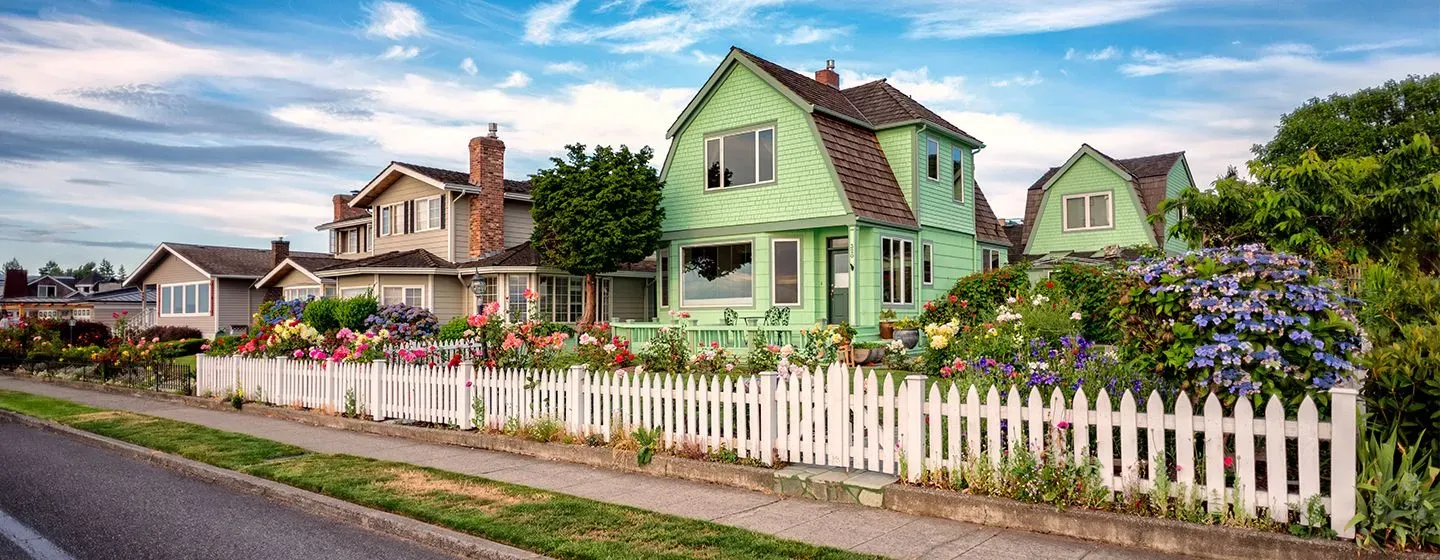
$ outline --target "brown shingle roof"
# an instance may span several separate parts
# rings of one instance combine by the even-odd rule
[[[869,122],[866,116],[839,90],[818,82],[811,78],[757,56],[737,47],[732,48],[755,64],[776,80],[807,102],[863,122]]]
[[[391,163],[406,167],[443,183],[465,185],[470,183],[470,176],[468,172],[450,170],[403,162],[395,161]],[[529,195],[531,191],[531,184],[528,180],[520,181],[504,179],[505,191],[509,193]]]
[[[342,270],[356,268],[426,268],[451,269],[456,268],[454,264],[435,255],[424,249],[415,249],[406,251],[393,251],[355,260],[347,260],[339,259],[337,263],[325,267],[321,270]]]
[[[166,242],[167,247],[207,273],[219,276],[234,276],[258,278],[268,273],[273,267],[271,250],[246,248],[173,243]],[[292,251],[289,256],[293,258],[320,257],[329,257],[323,253]]]
[[[1122,159],[1113,158],[1086,144],[1089,148],[1113,164],[1131,174],[1135,179],[1134,185],[1138,190],[1147,215],[1154,213],[1167,195],[1167,186],[1168,174],[1173,167],[1184,155],[1184,151]],[[1052,167],[1027,189],[1027,202],[1023,236],[1028,241],[1031,229],[1038,212],[1039,206],[1043,198],[1043,186],[1060,168]],[[1151,224],[1157,239],[1164,239],[1164,223]]]
[[[312,272],[335,265],[353,261],[345,259],[341,259],[326,255],[327,256],[291,256],[290,259],[300,266],[307,270]]]
[[[974,219],[977,238],[981,241],[1007,247],[1012,245],[1001,224],[990,205],[983,191],[977,181],[974,186],[974,194],[975,202]]]
[[[904,226],[915,227],[917,222],[893,173],[874,133],[833,117],[817,113],[813,117],[823,143],[833,162],[841,185],[856,217]]]

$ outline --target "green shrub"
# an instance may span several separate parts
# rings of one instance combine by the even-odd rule
[[[179,326],[164,326],[157,325],[148,328],[140,332],[139,339],[152,341],[158,338],[160,342],[165,342],[204,338],[200,330],[191,327]]]
[[[307,303],[302,314],[303,321],[322,333],[336,331],[341,327],[336,313],[343,304],[341,300],[333,298],[322,298],[313,300]]]
[[[453,318],[442,325],[438,335],[438,339],[444,341],[450,341],[459,340],[465,337],[464,332],[472,329],[468,322],[468,316],[461,315]]]
[[[920,318],[920,324],[943,323],[956,319],[963,325],[974,325],[993,313],[1007,298],[1027,295],[1029,290],[1029,263],[1018,263],[964,277],[957,281],[945,296],[924,304],[924,311]]]
[[[1364,304],[1357,313],[1363,325],[1374,341],[1384,344],[1394,340],[1405,327],[1414,325],[1440,323],[1440,278],[1423,274],[1417,271],[1407,271],[1384,265],[1372,265],[1363,272],[1360,288],[1360,296]]]
[[[377,312],[379,307],[376,299],[371,295],[365,295],[340,300],[334,314],[339,328],[347,328],[356,332],[366,332],[366,319]]]
[[[1392,432],[1386,440],[1380,441],[1373,435],[1361,442],[1359,450],[1361,469],[1357,485],[1357,514],[1350,523],[1356,528],[1356,541],[1363,546],[1378,546],[1399,550],[1417,550],[1440,547],[1440,485],[1436,485],[1440,470],[1398,441],[1398,433]]]
[[[1041,291],[1052,291],[1067,298],[1078,306],[1082,316],[1082,335],[1093,343],[1111,344],[1118,342],[1119,334],[1110,317],[1110,311],[1117,307],[1125,288],[1124,272],[1113,267],[1097,266],[1062,262],[1053,269],[1048,280],[1040,285]]]
[[[1422,432],[1440,427],[1440,324],[1406,327],[1392,343],[1376,346],[1363,362],[1369,371],[1362,393],[1366,403],[1366,410],[1372,415],[1371,424],[1382,429],[1398,431],[1401,443],[1416,448]],[[1417,448],[1426,457],[1440,459],[1440,443],[1432,438],[1428,448]]]
[[[76,345],[105,345],[112,336],[110,328],[101,323],[90,321],[76,320],[73,325],[62,323],[57,329],[61,342]]]

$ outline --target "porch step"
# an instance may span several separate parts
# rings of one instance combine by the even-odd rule
[[[807,465],[790,465],[776,472],[774,489],[776,493],[784,496],[877,507],[882,507],[885,488],[899,480],[895,475],[834,467]]]

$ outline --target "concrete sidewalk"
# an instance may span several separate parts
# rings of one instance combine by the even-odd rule
[[[210,410],[114,394],[94,392],[0,376],[0,389],[40,394],[105,408],[143,413],[266,438],[325,453],[340,453],[402,462],[478,476],[602,501],[744,528],[804,542],[897,558],[952,559],[1080,559],[1167,558],[1161,555],[1073,539],[1001,529],[858,506],[792,499],[715,485],[605,470],[503,453],[410,441],[300,424],[282,420]]]

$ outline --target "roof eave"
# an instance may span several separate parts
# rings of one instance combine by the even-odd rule
[[[876,131],[897,127],[919,125],[924,125],[942,134],[970,145],[974,149],[981,149],[987,147],[982,141],[967,134],[958,133],[942,124],[929,119],[911,119],[907,120],[899,121],[873,127]]]
[[[351,267],[342,269],[316,271],[316,276],[323,278],[329,278],[360,274],[434,274],[444,272],[452,272],[457,269],[443,268],[418,268],[396,267]]]

